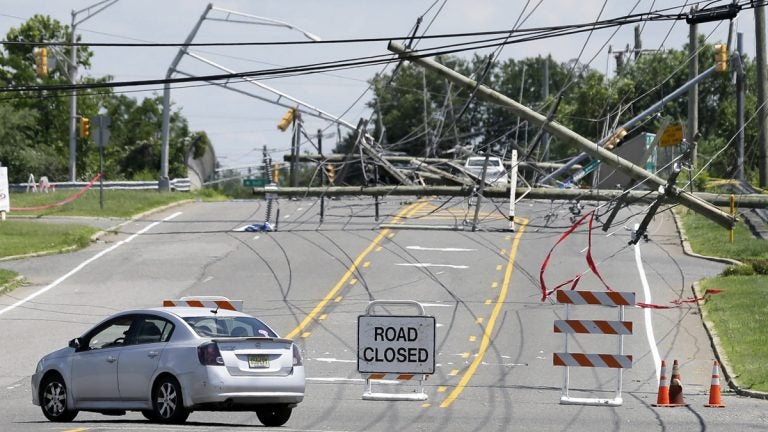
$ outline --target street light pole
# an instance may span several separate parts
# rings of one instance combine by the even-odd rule
[[[119,0],[103,0],[78,11],[72,10],[71,15],[71,38],[70,55],[69,72],[70,84],[75,85],[77,80],[78,65],[77,62],[77,48],[74,44],[76,43],[76,27],[81,23],[96,15],[108,7],[116,3]],[[76,181],[76,161],[77,157],[76,136],[77,110],[77,91],[73,88],[70,93],[69,108],[70,108],[69,129],[69,181],[72,182]],[[79,21],[77,21],[77,15],[87,11],[88,15]],[[93,12],[90,10],[99,8]]]
[[[182,57],[186,54],[219,68],[223,68],[189,52],[187,47],[194,39],[202,24],[206,20],[246,24],[262,25],[286,28],[300,32],[308,39],[314,41],[320,41],[320,37],[286,22],[215,7],[209,3],[178,52],[168,69],[166,75],[166,80],[170,80],[173,74],[179,72],[177,68]],[[162,137],[161,152],[161,169],[158,190],[163,193],[170,190],[169,181],[169,164],[170,126],[170,98],[171,86],[167,81],[164,85],[163,100],[163,116],[161,133]],[[209,12],[219,12],[224,14],[224,18],[220,18],[209,16]],[[246,79],[248,81],[261,86],[266,87],[254,80]],[[247,18],[247,20],[235,19],[232,17],[237,16]]]

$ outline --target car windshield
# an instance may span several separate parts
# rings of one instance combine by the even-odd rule
[[[201,317],[184,317],[185,320],[200,336],[207,337],[279,337],[266,324],[255,318],[238,316],[218,317],[205,316]]]

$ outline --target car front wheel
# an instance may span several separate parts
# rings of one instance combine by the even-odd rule
[[[292,412],[292,408],[282,405],[271,405],[267,406],[259,407],[256,412],[258,418],[264,426],[271,427],[276,427],[284,425],[289,419]]]
[[[156,384],[153,391],[153,420],[163,423],[182,423],[186,420],[190,413],[183,405],[183,401],[181,392],[181,388],[177,380],[171,377],[163,377]]]
[[[66,385],[62,377],[56,374],[46,378],[41,387],[40,402],[41,408],[44,415],[48,420],[56,422],[68,422],[74,419],[79,412],[76,410],[71,410],[67,409],[67,390]]]

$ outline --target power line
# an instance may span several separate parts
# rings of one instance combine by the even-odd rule
[[[257,77],[264,79],[317,73],[330,71],[387,64],[400,61],[392,58],[391,54],[378,55],[303,65],[292,67],[277,68],[238,73],[164,79],[128,81],[100,83],[6,87],[0,88],[0,92],[55,91],[65,91],[75,89],[87,89],[127,87],[207,81],[216,81]],[[475,41],[450,44],[423,49],[416,53],[416,57],[428,57],[452,54],[486,48],[497,48],[501,46],[570,35],[585,32],[592,32],[597,29],[608,28],[646,20],[678,20],[687,18],[682,14],[663,15],[656,12],[631,15],[625,17],[586,24],[538,28],[520,32],[526,36],[510,39],[509,30],[502,32],[482,32],[474,34],[504,34],[506,36]],[[373,38],[379,41],[386,40],[382,38]],[[188,44],[192,46],[207,44]],[[425,39],[431,37],[424,34]]]

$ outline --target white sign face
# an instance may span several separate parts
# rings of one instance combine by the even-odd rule
[[[435,318],[431,316],[399,316],[387,315],[383,316],[359,315],[358,320],[358,372],[365,373],[433,374],[435,367]]]
[[[0,211],[10,212],[10,207],[9,188],[7,176],[7,167],[0,167]]]

